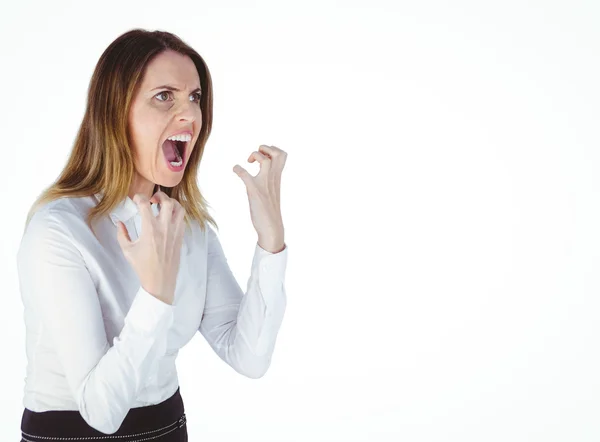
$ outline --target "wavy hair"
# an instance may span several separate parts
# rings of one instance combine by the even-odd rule
[[[90,196],[102,191],[103,197],[97,205],[90,209],[86,222],[91,230],[93,221],[110,213],[128,194],[135,173],[131,140],[127,123],[132,100],[139,88],[149,62],[164,50],[172,50],[191,58],[198,72],[202,91],[200,105],[202,113],[202,126],[180,183],[171,188],[161,186],[161,190],[181,204],[186,212],[185,222],[189,227],[191,219],[197,221],[203,231],[207,221],[217,228],[217,224],[207,211],[210,206],[201,193],[196,180],[205,145],[211,132],[213,108],[213,95],[211,78],[207,65],[198,53],[174,34],[162,31],[149,31],[137,28],[120,35],[106,48],[95,67],[88,90],[86,110],[67,163],[57,179],[39,195],[28,212],[25,229],[38,206],[62,197],[77,197]]]

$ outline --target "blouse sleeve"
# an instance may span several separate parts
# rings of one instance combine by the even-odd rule
[[[30,221],[22,239],[17,256],[19,283],[24,304],[34,309],[36,319],[40,322],[41,332],[49,335],[80,413],[84,420],[92,427],[106,434],[112,434],[118,430],[130,409],[142,382],[149,373],[153,362],[165,348],[168,329],[173,320],[173,306],[161,301],[140,287],[125,319],[125,323],[120,335],[114,338],[112,346],[108,343],[97,291],[82,256],[66,226],[57,213],[50,209],[36,212]]]
[[[231,271],[216,232],[207,223],[207,284],[205,305],[199,331],[219,357],[239,373],[250,378],[261,378],[266,372],[270,364],[278,332],[282,322],[286,306],[286,294],[284,284],[288,250],[287,244],[279,253],[270,253],[256,244],[250,275],[245,294],[242,290]]]

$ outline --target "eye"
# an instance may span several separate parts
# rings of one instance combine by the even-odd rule
[[[202,97],[201,93],[199,92],[197,92],[193,94],[190,96],[195,95],[197,98],[193,100],[199,103]],[[172,92],[170,91],[162,91],[155,95],[155,97],[159,97],[164,95],[165,94],[172,95]],[[160,100],[159,101],[164,102],[168,101],[166,100],[158,99]]]
[[[157,97],[162,96],[164,94],[168,94],[171,92],[169,91],[164,91],[160,92],[154,96]],[[164,100],[158,100],[161,101],[166,101]]]

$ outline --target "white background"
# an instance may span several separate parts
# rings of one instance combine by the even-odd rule
[[[201,167],[199,183],[220,226],[220,237],[230,265],[241,286],[246,287],[255,241],[244,185],[231,169],[237,163],[256,174],[259,166],[245,161],[260,143],[276,145],[289,153],[282,181],[282,209],[289,255],[286,279],[288,306],[269,373],[259,380],[244,378],[221,361],[198,333],[177,359],[181,389],[187,412],[190,441],[528,441],[600,441],[600,159],[598,126],[600,99],[600,4],[595,1],[318,1],[201,1],[3,2],[0,11],[2,172],[0,176],[3,233],[1,240],[3,353],[0,440],[18,440],[26,362],[24,327],[15,258],[26,213],[34,198],[57,177],[66,161],[83,114],[90,77],[101,53],[117,36],[135,27],[173,31],[206,59],[214,81],[214,127]]]

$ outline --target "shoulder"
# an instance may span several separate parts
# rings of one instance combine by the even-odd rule
[[[58,227],[62,227],[70,231],[82,223],[85,224],[87,215],[93,204],[91,197],[61,197],[39,206],[33,214],[27,226],[25,233],[29,231],[30,226],[36,226],[54,224]]]
[[[80,231],[89,230],[86,221],[86,217],[89,209],[93,203],[89,197],[78,197],[74,198],[66,197],[61,198],[45,203],[39,206],[32,215],[24,230],[20,248],[21,250],[30,243],[47,244],[52,241],[67,241],[74,244],[76,243],[75,238],[80,237]]]

